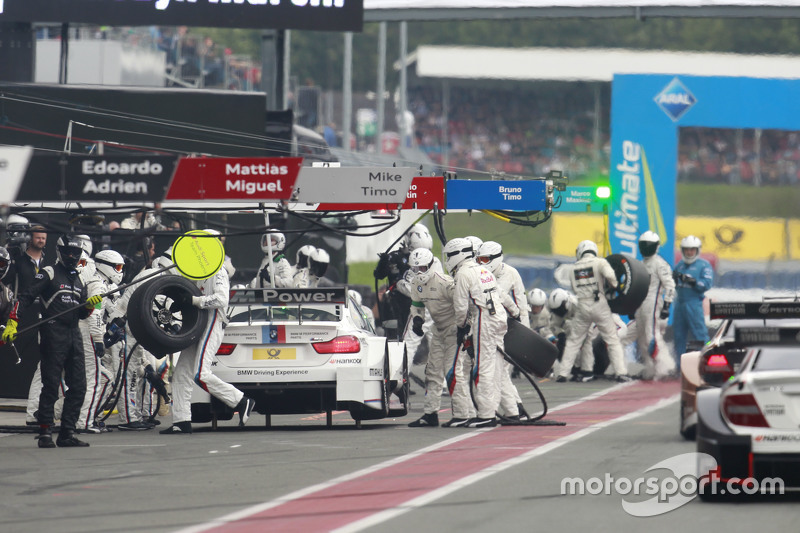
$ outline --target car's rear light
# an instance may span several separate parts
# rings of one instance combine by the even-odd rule
[[[707,372],[732,372],[732,368],[725,354],[712,354],[707,356],[706,369]]]
[[[752,394],[740,394],[725,396],[723,404],[723,410],[730,423],[738,425],[756,427],[769,427],[767,422],[754,398]]]
[[[346,353],[355,353],[360,351],[360,342],[356,336],[339,336],[329,341],[323,342],[312,343],[312,346],[318,354]]]
[[[216,355],[225,355],[225,356],[229,355],[233,352],[237,345],[229,343],[222,343],[217,350]]]

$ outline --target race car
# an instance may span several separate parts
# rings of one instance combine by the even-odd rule
[[[800,326],[800,302],[786,298],[779,300],[766,300],[762,302],[710,302],[710,319],[722,321],[708,343],[698,349],[681,354],[681,391],[679,421],[679,432],[687,441],[695,438],[697,420],[696,407],[696,395],[698,390],[710,387],[721,387],[740,367],[749,346],[737,340],[736,331],[741,327],[754,328],[759,327]]]
[[[800,488],[800,328],[759,327],[755,328],[738,328],[735,339],[742,345],[747,345],[746,355],[739,370],[721,387],[699,391],[697,395],[697,451],[708,455],[698,471],[700,498],[709,501],[724,495],[738,492],[753,493],[757,488],[764,492]]]
[[[350,298],[346,287],[321,287],[310,289],[243,289],[231,291],[228,313],[230,320],[212,366],[214,374],[238,388],[256,401],[255,411],[267,416],[267,426],[271,425],[271,415],[288,414],[326,413],[328,426],[332,425],[332,411],[348,411],[358,427],[365,420],[405,416],[409,408],[408,359],[403,341],[391,341],[375,332],[356,301]],[[233,411],[195,386],[192,402],[192,420],[198,423],[231,418]]]

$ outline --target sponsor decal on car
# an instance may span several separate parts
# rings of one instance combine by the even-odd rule
[[[253,360],[296,360],[296,349],[292,348],[253,348]]]

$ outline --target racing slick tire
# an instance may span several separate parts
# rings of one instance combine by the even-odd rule
[[[617,296],[607,301],[612,312],[621,315],[633,315],[645,299],[649,290],[650,274],[644,264],[639,260],[623,254],[612,254],[605,258],[614,270],[618,284]]]
[[[191,296],[201,296],[201,290],[191,281],[176,274],[157,277],[139,286],[131,296],[128,306],[128,324],[133,335],[143,348],[158,357],[181,351],[198,341],[208,322],[208,312],[195,307],[191,302]]]
[[[408,356],[407,351],[404,351],[402,378],[402,382],[395,389],[394,393],[398,398],[401,404],[400,408],[393,409],[389,408],[388,417],[401,417],[407,415],[410,407],[410,390],[409,373]]]
[[[504,338],[504,351],[511,359],[512,364],[517,365],[523,370],[540,378],[545,377],[552,367],[559,354],[558,348],[548,340],[516,320],[509,318],[507,331]]]

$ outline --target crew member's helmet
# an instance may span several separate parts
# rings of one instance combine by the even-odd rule
[[[124,266],[125,262],[123,256],[114,250],[109,249],[98,252],[94,259],[97,271],[105,277],[111,283],[118,285],[122,282]],[[152,266],[156,267],[156,261],[155,259]]]
[[[157,269],[166,267],[174,265],[173,258],[173,248],[171,247],[166,250],[160,255],[154,259],[152,263],[152,267]]]
[[[91,257],[93,249],[91,238],[88,235],[83,234],[79,235],[76,235],[76,238],[80,240],[82,248],[88,257]]]
[[[700,239],[693,235],[689,235],[681,240],[680,245],[684,263],[693,264],[699,256],[702,245]],[[694,249],[694,253],[687,257],[687,251]]]
[[[64,235],[59,238],[57,242],[57,260],[68,269],[73,270],[77,269],[78,264],[81,258],[83,252],[82,241],[74,236],[68,235]]]
[[[309,258],[309,273],[320,278],[324,276],[330,263],[330,257],[327,251],[317,248],[312,253]]]
[[[548,309],[553,313],[563,318],[570,311],[572,304],[572,299],[570,293],[563,289],[557,288],[552,291],[547,301]]]
[[[528,304],[532,307],[543,307],[547,302],[547,294],[542,290],[538,288],[535,288],[528,292],[527,297]]]
[[[426,283],[430,278],[433,273],[434,258],[433,254],[429,249],[423,248],[417,248],[411,252],[408,261],[410,268],[415,275],[415,280],[420,283]]]
[[[487,241],[480,245],[476,258],[478,263],[487,266],[494,274],[503,262],[503,255],[502,246],[498,243],[494,241]]]
[[[473,257],[473,247],[471,242],[466,238],[456,238],[447,242],[443,248],[442,252],[445,265],[449,273],[453,275],[458,267],[465,261]]]
[[[266,233],[262,235],[261,242],[261,246],[262,250],[265,254],[269,252],[268,243],[268,239],[271,239],[272,243],[272,249],[273,253],[279,252],[284,250],[286,239],[283,233],[278,232],[274,233]]]
[[[596,256],[598,256],[598,249],[597,244],[590,240],[584,240],[579,243],[576,250],[576,255],[577,259],[581,259],[585,253],[591,253]]]
[[[406,233],[401,242],[401,248],[409,252],[420,247],[425,247],[431,250],[433,243],[432,238],[428,229],[425,225],[418,223],[412,226]],[[426,245],[430,241],[430,246]]]
[[[650,257],[657,253],[660,243],[660,238],[657,233],[650,231],[646,231],[640,236],[638,245],[643,258]]]
[[[307,268],[308,264],[309,258],[316,249],[313,245],[304,245],[297,250],[296,255],[296,267],[299,271],[299,269]]]
[[[483,243],[483,241],[479,238],[475,236],[467,236],[466,239],[472,244],[473,248],[473,257],[477,256],[478,251]]]

